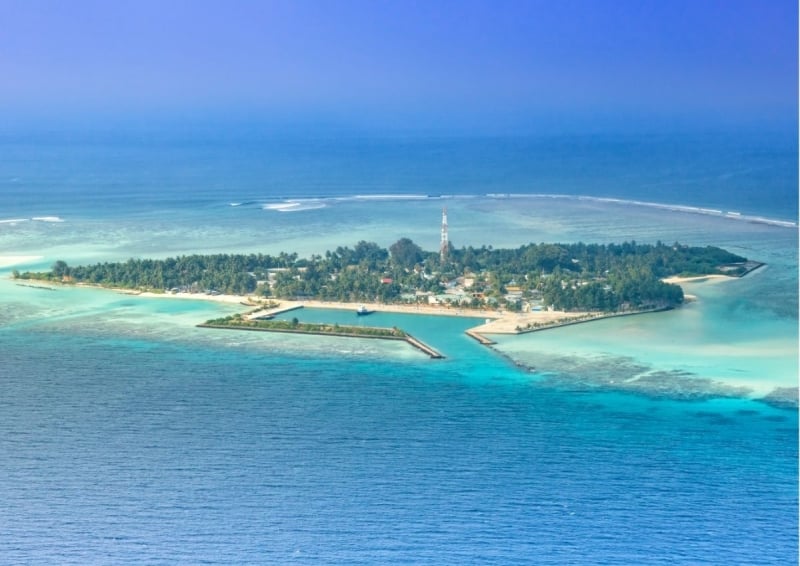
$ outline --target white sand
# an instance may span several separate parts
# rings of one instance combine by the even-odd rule
[[[518,333],[517,327],[524,329],[529,324],[554,324],[560,322],[565,322],[590,316],[594,318],[602,318],[604,315],[600,313],[570,312],[558,311],[536,311],[527,313],[505,313],[502,317],[471,329],[469,329],[477,333],[498,334],[514,334]]]
[[[675,276],[663,279],[662,282],[676,284],[697,282],[712,281],[728,281],[738,279],[735,277],[718,274],[711,274],[709,275],[686,277],[681,277]]]

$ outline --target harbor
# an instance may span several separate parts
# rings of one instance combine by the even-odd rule
[[[355,338],[394,340],[402,340],[427,355],[432,359],[445,359],[444,355],[426,343],[401,331],[394,334],[393,329],[373,328],[368,329],[381,333],[365,333],[354,331],[364,327],[345,327],[333,325],[305,325],[299,324],[294,327],[288,326],[278,327],[258,326],[258,322],[265,319],[250,319],[250,324],[242,319],[239,324],[235,321],[225,323],[213,321],[196,325],[200,328],[285,333]]]

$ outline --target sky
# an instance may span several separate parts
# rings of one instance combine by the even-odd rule
[[[0,0],[0,119],[78,116],[219,116],[391,126],[457,128],[593,126],[617,123],[660,125],[699,122],[714,124],[795,124],[797,119],[798,37],[798,0],[392,0],[169,0],[121,2],[102,0]]]

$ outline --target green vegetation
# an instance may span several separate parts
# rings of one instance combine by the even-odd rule
[[[260,254],[239,255],[233,254],[193,255],[161,260],[141,259],[74,267],[58,260],[49,273],[14,273],[16,278],[94,284],[114,287],[169,292],[183,291],[258,295],[263,297],[358,302],[408,303],[434,301],[466,307],[502,307],[518,311],[528,306],[573,311],[619,312],[676,306],[684,300],[681,287],[661,282],[664,277],[717,274],[741,275],[753,266],[746,259],[716,247],[691,247],[678,244],[638,244],[632,241],[619,244],[528,244],[515,249],[472,248],[452,249],[443,263],[436,252],[427,252],[405,237],[385,249],[374,243],[360,241],[354,248],[344,247],[305,259],[285,252],[275,256]]]
[[[202,326],[207,327],[223,327],[228,328],[318,334],[326,334],[344,336],[353,336],[373,338],[406,339],[407,333],[397,328],[387,328],[354,326],[318,323],[301,323],[295,318],[289,321],[281,320],[251,320],[238,313],[230,316],[206,321]]]

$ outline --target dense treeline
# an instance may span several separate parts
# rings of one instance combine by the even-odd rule
[[[149,289],[216,290],[223,293],[246,294],[255,292],[258,279],[266,279],[268,270],[276,268],[288,268],[298,263],[297,254],[282,254],[275,256],[259,254],[241,255],[232,254],[193,255],[161,260],[143,259],[132,259],[118,263],[103,263],[87,266],[69,266],[61,260],[54,264],[51,274],[56,279],[68,278],[74,281],[136,289]],[[20,274],[23,278],[29,274]]]
[[[601,273],[625,266],[645,266],[651,270],[653,275],[661,278],[679,274],[694,275],[703,275],[719,273],[719,266],[746,262],[744,258],[717,247],[691,247],[678,244],[668,245],[659,242],[655,245],[638,244],[634,241],[621,244],[528,244],[516,249],[468,248],[452,251],[451,256],[457,264],[474,272],[485,270],[495,270],[511,273],[524,273],[532,271],[553,272],[556,268],[577,273]]]
[[[135,289],[201,291],[237,294],[258,294],[283,298],[316,298],[325,300],[393,302],[426,292],[439,293],[459,282],[463,291],[461,301],[476,307],[487,303],[518,307],[520,297],[563,310],[592,310],[613,311],[631,308],[674,306],[684,300],[680,287],[663,283],[660,279],[673,275],[742,274],[746,259],[716,247],[691,247],[680,245],[623,243],[619,244],[528,244],[515,249],[494,249],[490,247],[451,249],[444,262],[437,253],[424,251],[408,238],[402,238],[387,250],[374,243],[360,241],[354,248],[344,247],[306,258],[284,253],[275,256],[260,254],[239,255],[235,254],[193,255],[160,260],[140,259],[86,266],[68,266],[63,260],[55,263],[51,272],[14,274],[19,278],[80,282]]]

